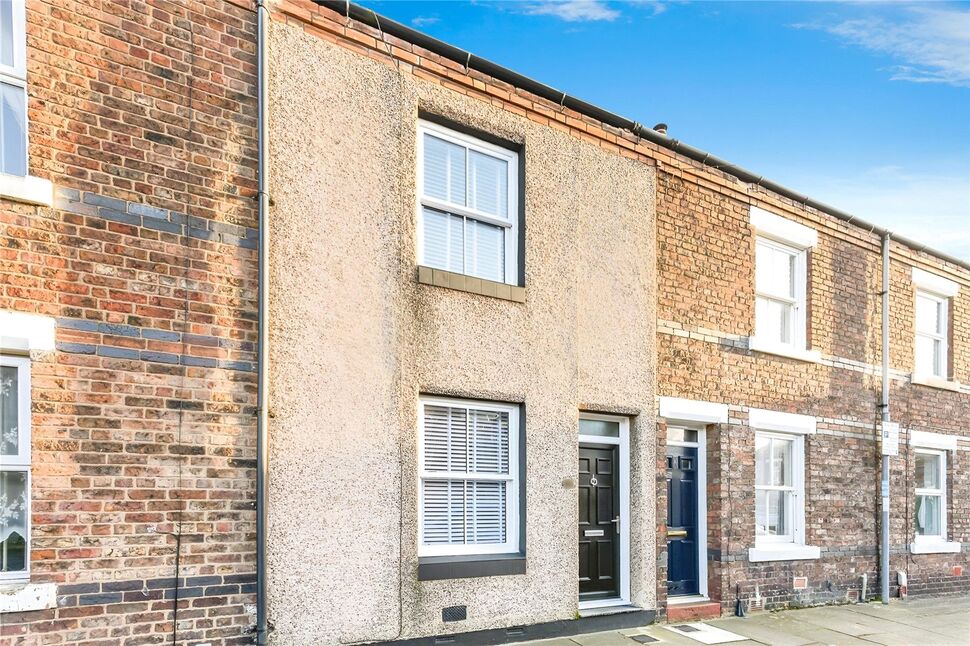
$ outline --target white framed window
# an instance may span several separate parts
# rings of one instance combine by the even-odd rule
[[[915,539],[917,543],[926,541],[935,542],[945,542],[947,534],[946,527],[946,452],[941,450],[918,449],[914,452],[915,472],[915,496],[914,515]]]
[[[506,404],[427,397],[421,397],[419,408],[419,556],[507,553],[519,552],[519,406]]]
[[[515,152],[422,119],[418,125],[418,262],[422,265],[502,283],[518,284],[518,156]]]
[[[0,0],[0,175],[27,176],[27,101],[26,78],[26,25],[24,0]]]
[[[798,435],[757,431],[755,435],[755,499],[756,545],[784,543],[804,544],[804,436]]]
[[[946,379],[948,375],[948,332],[949,298],[923,290],[917,290],[915,305],[915,362],[914,371],[917,376]]]
[[[807,251],[760,235],[756,241],[755,274],[756,308],[755,337],[761,344],[783,348],[802,350],[806,348],[806,331]]]
[[[30,361],[28,357],[0,356],[0,581],[29,579],[30,463]]]

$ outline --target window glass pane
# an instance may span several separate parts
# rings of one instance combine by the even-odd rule
[[[467,411],[462,408],[426,405],[424,421],[424,470],[429,471],[467,471]]]
[[[0,172],[8,174],[22,176],[26,175],[26,165],[25,90],[20,87],[0,82],[0,154]]]
[[[928,536],[940,536],[942,523],[941,512],[941,496],[933,495],[916,495],[915,514],[915,522],[917,534]]]
[[[792,486],[791,466],[792,456],[792,441],[772,438],[771,443],[771,484],[778,486]]]
[[[942,334],[941,307],[941,302],[922,295],[917,295],[916,306],[916,331],[932,334]]]
[[[500,544],[506,541],[506,490],[507,486],[506,482],[471,481],[466,483],[465,507],[466,527],[466,544]]]
[[[477,277],[498,282],[504,282],[505,278],[504,270],[505,266],[505,228],[470,219],[466,220],[466,274]]]
[[[756,249],[756,279],[757,291],[776,296],[794,298],[794,269],[795,255],[762,242],[758,242]]]
[[[667,433],[667,439],[669,443],[671,441],[676,442],[697,442],[697,431],[695,430],[676,427],[669,427]]]
[[[619,422],[602,420],[580,419],[579,424],[579,430],[580,434],[608,437],[619,437],[619,432],[620,426]]]
[[[458,273],[464,273],[464,218],[450,214],[425,208],[423,212],[423,240],[424,264],[428,266]]]
[[[0,64],[13,67],[14,64],[13,47],[14,36],[13,27],[13,3],[9,0],[0,0]]]
[[[509,414],[503,411],[491,411],[432,405],[426,405],[424,415],[424,471],[446,471],[476,473],[509,474]]]
[[[469,410],[469,434],[468,438],[470,459],[469,471],[479,473],[488,473],[507,474],[509,470],[509,425],[508,413],[492,411]]]
[[[785,536],[790,534],[791,492],[779,491],[756,491],[756,534],[764,536]]]
[[[18,398],[19,384],[18,369],[13,366],[0,366],[0,455],[17,455],[19,451],[19,431]]]
[[[424,195],[460,205],[465,205],[466,168],[465,163],[465,148],[455,144],[425,133],[424,146]]]
[[[939,340],[919,334],[916,338],[916,354],[915,361],[917,374],[923,374],[940,376],[942,372],[941,367],[941,357],[940,355],[942,347]]]
[[[771,485],[770,478],[771,439],[765,435],[756,434],[756,485]]]
[[[759,338],[781,344],[791,344],[793,336],[794,307],[790,304],[759,297],[756,302],[756,333]]]
[[[470,188],[468,206],[487,213],[503,217],[508,216],[508,164],[505,160],[483,154],[469,149],[468,154]]]
[[[26,570],[27,565],[26,547],[27,525],[27,473],[22,471],[0,471],[0,571],[10,572]]]
[[[500,544],[506,542],[507,510],[507,483],[501,482],[451,480],[430,480],[424,482],[422,492],[424,545],[470,544]]]
[[[916,487],[928,489],[941,489],[941,483],[940,460],[939,456],[930,454],[915,453],[916,477]]]

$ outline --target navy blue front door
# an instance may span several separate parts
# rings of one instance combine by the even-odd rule
[[[697,485],[697,448],[676,446],[668,446],[666,454],[667,458],[667,520],[668,596],[697,594],[699,590],[698,586]]]

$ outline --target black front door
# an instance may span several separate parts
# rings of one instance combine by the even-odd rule
[[[589,444],[579,446],[579,517],[578,530],[579,552],[579,592],[581,601],[619,597],[620,560],[619,539],[619,497],[618,448],[614,446]]]
[[[674,446],[668,446],[666,454],[667,464],[667,520],[668,596],[697,594],[699,590],[698,586],[697,485],[697,448]]]

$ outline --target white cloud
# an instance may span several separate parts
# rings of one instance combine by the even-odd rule
[[[870,169],[856,176],[818,176],[788,183],[800,191],[826,203],[913,240],[957,257],[970,261],[970,175],[963,173],[911,171],[898,166],[885,166]]]
[[[792,25],[797,28],[820,29],[837,36],[849,44],[887,55],[900,62],[890,69],[891,79],[923,83],[942,83],[970,88],[970,9],[962,7],[920,5],[903,7],[901,11],[892,11],[892,15],[871,16],[851,19],[829,24],[816,23]]]
[[[410,20],[411,24],[416,27],[423,27],[432,25],[436,24],[440,22],[440,18],[436,16],[418,16]]]
[[[619,11],[610,7],[601,0],[547,0],[539,3],[527,5],[524,12],[533,15],[548,15],[556,17],[568,22],[603,21],[613,21],[621,15]]]

